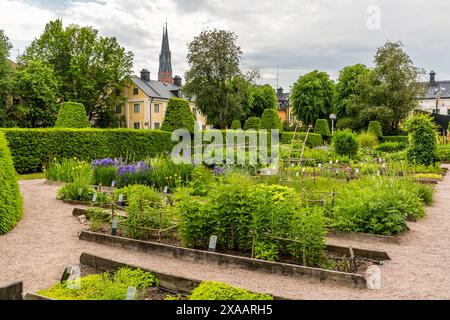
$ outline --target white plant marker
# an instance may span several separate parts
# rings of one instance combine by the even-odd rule
[[[366,271],[366,275],[367,287],[370,290],[379,290],[382,288],[381,271],[380,267],[373,265],[371,267],[370,265]]]
[[[208,250],[211,252],[215,252],[216,250],[217,243],[218,237],[214,235],[213,234],[210,238]]]
[[[93,196],[92,201],[93,202],[95,203],[97,200],[97,195],[96,192]]]
[[[128,287],[126,296],[126,300],[135,300],[136,298],[137,289],[135,287],[131,286],[129,287]]]
[[[73,290],[77,290],[81,288],[81,271],[79,266],[77,265],[72,265],[74,266],[69,266],[66,270],[67,273],[68,271],[68,277],[66,283],[66,284],[68,288]]]

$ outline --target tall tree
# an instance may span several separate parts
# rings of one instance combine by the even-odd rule
[[[10,118],[10,121],[14,121],[16,126],[25,127],[53,127],[56,120],[58,110],[57,101],[58,86],[52,69],[39,60],[34,60],[25,65],[19,67],[16,74],[14,84],[14,92],[20,99],[20,103],[13,106],[15,119]]]
[[[250,116],[261,117],[266,109],[276,109],[278,100],[277,101],[277,96],[275,91],[270,85],[266,84],[267,85],[257,85],[252,88],[252,99],[251,112]]]
[[[12,46],[8,38],[5,34],[3,30],[0,30],[0,127],[7,125],[6,120],[6,116],[8,105],[10,104],[8,100],[12,91],[12,83],[11,79],[13,70],[8,60],[10,49],[11,51]]]
[[[85,106],[89,119],[96,117],[107,109],[125,99],[120,95],[124,79],[131,74],[133,59],[133,54],[120,46],[114,37],[102,37],[98,35],[98,31],[90,27],[82,27],[75,25],[63,27],[62,19],[48,22],[42,35],[31,43],[20,60],[23,65],[37,59],[42,61],[53,69],[59,88],[58,96],[63,101],[72,101],[81,103]]]
[[[384,46],[378,49],[374,61],[375,68],[370,72],[360,77],[356,89],[357,93],[354,96],[352,109],[360,109],[359,116],[360,119],[367,124],[372,120],[378,120],[383,126],[383,132],[390,134],[396,133],[399,129],[400,123],[405,120],[412,111],[418,107],[419,103],[417,98],[423,94],[423,89],[419,82],[424,70],[415,66],[410,58],[403,49],[401,42],[387,42]]]
[[[236,44],[237,38],[236,33],[215,29],[202,31],[188,46],[188,53],[187,57],[189,68],[185,76],[186,80],[186,84],[183,89],[184,93],[191,97],[195,97],[197,107],[207,118],[208,123],[219,127],[223,129],[227,128],[235,119],[242,119],[249,113],[251,98],[249,92],[251,84],[242,73],[239,67],[242,54],[240,47]]]
[[[356,93],[356,86],[358,82],[360,77],[368,74],[369,70],[365,65],[361,64],[357,64],[352,66],[348,66],[344,68],[340,71],[338,80],[335,89],[335,98],[334,103],[335,111],[339,119],[350,117],[352,116],[352,111],[350,107],[353,97]]]
[[[291,100],[294,112],[299,120],[308,125],[314,125],[317,119],[323,118],[327,119],[333,108],[334,82],[329,77],[327,73],[315,70],[299,78],[292,88]]]

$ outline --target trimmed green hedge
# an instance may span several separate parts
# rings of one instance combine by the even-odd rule
[[[409,144],[409,137],[407,136],[383,136],[380,142],[395,142],[405,144]]]
[[[70,102],[65,102],[60,105],[60,107],[55,125],[55,128],[87,128],[91,127],[89,120],[86,114],[85,108],[82,103]]]
[[[307,146],[312,148],[323,145],[323,139],[321,135],[313,133],[309,133],[308,139],[307,142]],[[280,140],[280,144],[291,144],[294,133],[292,132],[283,132],[281,135]],[[300,132],[301,133],[296,133],[296,140],[300,140],[305,138],[306,137],[306,133]]]
[[[18,184],[16,178],[16,173],[14,169],[13,162],[8,144],[3,133],[0,131],[0,211],[0,235],[5,234],[15,227],[21,218],[23,213],[22,200]]]
[[[41,171],[43,166],[47,164],[50,159],[76,158],[90,162],[95,159],[108,158],[106,157],[117,158],[123,157],[131,160],[141,160],[148,156],[154,156],[171,151],[174,145],[171,139],[171,133],[154,130],[110,129],[1,129],[5,134],[10,146],[16,170],[21,174]]]

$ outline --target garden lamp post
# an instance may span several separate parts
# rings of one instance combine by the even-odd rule
[[[328,117],[331,119],[332,123],[332,135],[334,135],[334,122],[337,118],[336,114],[332,114]]]

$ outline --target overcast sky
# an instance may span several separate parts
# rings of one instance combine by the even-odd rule
[[[163,25],[167,17],[174,74],[185,75],[187,44],[205,28],[218,28],[234,31],[239,37],[238,41],[244,53],[242,65],[243,70],[255,67],[259,68],[263,76],[262,83],[268,83],[275,87],[277,82],[277,64],[279,68],[279,84],[288,90],[299,76],[315,69],[327,71],[334,80],[343,66],[360,63],[371,66],[376,48],[382,46],[387,40],[402,41],[407,52],[417,66],[436,71],[438,80],[450,79],[450,0],[269,0],[263,1],[225,0],[156,0],[148,1],[122,0],[0,0],[0,27],[9,37],[14,46],[12,58],[23,51],[30,41],[41,34],[45,25],[51,19],[62,18],[65,25],[73,23],[94,26],[103,36],[115,36],[123,47],[135,53],[134,69],[136,73],[143,68],[150,69],[152,80],[156,77]]]

